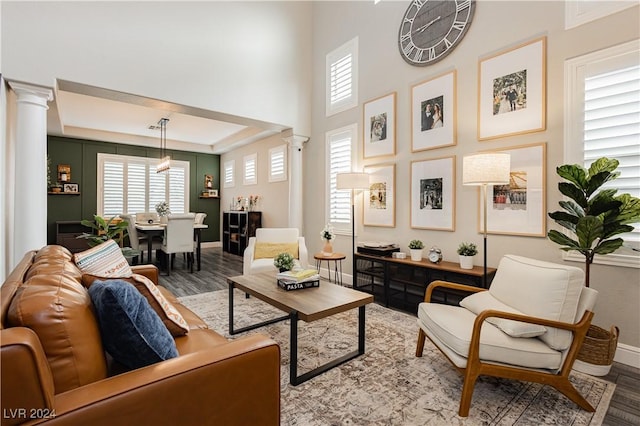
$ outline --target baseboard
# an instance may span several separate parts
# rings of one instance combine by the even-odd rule
[[[616,353],[614,357],[614,361],[623,364],[636,368],[640,368],[640,348],[618,343]]]
[[[201,245],[202,248],[213,248],[222,247],[222,243],[220,241],[217,241],[213,242],[202,242]]]

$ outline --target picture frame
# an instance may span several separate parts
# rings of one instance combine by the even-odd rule
[[[546,130],[546,35],[480,60],[478,64],[478,140],[483,141],[497,138],[541,131]]]
[[[396,92],[391,93],[363,103],[363,157],[365,159],[384,156],[395,155],[396,151]]]
[[[211,197],[218,197],[218,190],[216,189],[209,189],[208,192],[208,196]]]
[[[511,155],[510,166],[510,184],[506,185],[487,186],[487,233],[539,237],[546,237],[546,143],[543,142],[500,149],[500,151]],[[478,232],[483,233],[484,213],[481,204],[481,195],[478,191],[479,208],[478,221]]]
[[[78,193],[79,191],[79,185],[76,183],[64,183],[63,186],[63,193]]]
[[[70,182],[71,178],[71,170],[70,165],[59,164],[57,167],[57,178],[58,182],[65,183]]]
[[[395,190],[395,164],[378,164],[363,167],[363,172],[370,174],[370,188],[364,191],[363,202],[363,226],[390,227],[395,227],[395,219],[396,201]]]
[[[412,152],[434,149],[457,144],[457,110],[456,101],[457,71],[453,70],[412,86],[411,91],[412,123]]]
[[[209,190],[213,189],[213,176],[208,174],[205,174],[204,182],[204,186],[205,190]]]
[[[455,231],[455,208],[456,180],[455,176],[456,156],[438,158],[412,161],[411,166],[411,186],[410,191],[411,195],[410,224],[411,228],[450,231]]]

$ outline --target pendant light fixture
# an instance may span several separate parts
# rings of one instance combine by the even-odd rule
[[[170,156],[166,152],[166,126],[169,119],[167,118],[161,118],[158,123],[160,127],[160,163],[157,165],[156,170],[157,173],[161,173],[170,170]]]

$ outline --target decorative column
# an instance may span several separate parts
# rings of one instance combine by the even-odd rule
[[[48,108],[47,102],[53,100],[53,93],[51,89],[22,83],[9,81],[10,88],[15,92],[17,99],[15,134],[15,178],[13,184],[15,193],[13,201],[14,215],[14,239],[11,269],[19,261],[26,252],[30,250],[39,249],[47,243],[47,126],[46,112]]]
[[[289,221],[288,226],[302,231],[303,206],[302,193],[303,174],[302,165],[302,151],[304,143],[308,141],[310,137],[295,135],[283,138],[289,145],[288,155],[289,161]]]

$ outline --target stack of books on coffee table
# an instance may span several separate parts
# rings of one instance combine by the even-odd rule
[[[315,287],[319,287],[320,276],[316,269],[304,269],[306,270],[292,271],[287,271],[279,273],[276,275],[278,286],[287,291]]]

